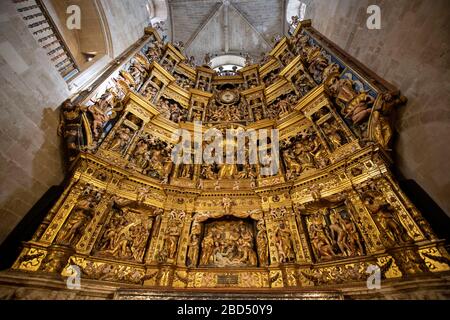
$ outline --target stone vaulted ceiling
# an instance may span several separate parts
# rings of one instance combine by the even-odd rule
[[[207,52],[212,55],[233,54],[239,54],[248,53],[256,58],[270,50],[272,39],[275,35],[284,33],[285,23],[285,11],[286,2],[281,0],[169,0],[171,27],[171,38],[173,42],[182,41],[185,45],[185,55],[196,57],[197,62],[203,62],[203,58]]]

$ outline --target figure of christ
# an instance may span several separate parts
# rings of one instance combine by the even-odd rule
[[[257,256],[254,250],[253,240],[254,238],[249,224],[241,220],[242,221],[220,221],[214,222],[207,226],[205,235],[202,244],[201,265],[222,267],[229,266],[257,266]]]

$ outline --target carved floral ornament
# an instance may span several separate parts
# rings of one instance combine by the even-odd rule
[[[238,213],[232,213],[226,214],[223,212],[207,212],[199,213],[195,214],[193,219],[194,223],[200,223],[204,222],[209,219],[218,219],[224,217],[225,215],[229,215],[234,217],[236,218],[243,219],[250,218],[256,221],[258,221],[262,219],[263,218],[263,214],[261,210],[257,209],[254,209],[256,210],[246,212]]]

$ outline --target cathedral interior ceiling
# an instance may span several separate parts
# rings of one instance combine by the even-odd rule
[[[193,55],[200,63],[206,53],[221,55],[222,54],[240,54],[248,53],[256,57],[267,52],[272,45],[272,38],[278,34],[282,34],[285,23],[283,1],[265,0],[248,0],[230,1],[212,0],[200,1],[170,0],[169,4],[171,20],[172,38],[174,42],[181,41],[186,45],[186,55]]]

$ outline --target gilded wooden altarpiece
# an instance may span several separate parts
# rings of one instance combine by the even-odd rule
[[[71,276],[73,264],[79,267],[84,278],[110,284],[153,289],[216,289],[223,292],[236,289],[323,289],[367,282],[369,265],[379,266],[383,279],[400,280],[422,274],[443,273],[449,270],[449,255],[425,219],[399,187],[391,171],[392,161],[390,156],[393,133],[391,119],[396,107],[406,101],[397,90],[365,69],[338,50],[306,22],[300,22],[292,35],[282,38],[262,63],[247,66],[234,76],[219,77],[206,65],[197,67],[190,64],[176,46],[164,43],[154,29],[147,29],[145,38],[129,58],[91,92],[65,102],[61,109],[61,133],[65,140],[68,159],[68,170],[65,191],[50,211],[31,240],[26,242],[12,269],[29,273],[45,273]],[[255,166],[225,166],[173,164],[170,155],[176,143],[172,135],[179,127],[194,133],[193,121],[202,121],[202,131],[209,128],[278,129],[280,139],[280,172],[273,176],[260,176]]]

